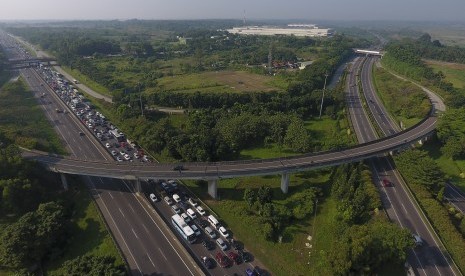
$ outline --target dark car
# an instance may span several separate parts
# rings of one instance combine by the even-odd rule
[[[202,261],[203,263],[207,269],[211,269],[214,268],[215,264],[215,262],[212,258],[204,257],[203,256]]]
[[[212,250],[216,247],[215,246],[214,242],[213,242],[209,240],[204,240],[202,243],[203,246],[208,250]]]
[[[242,248],[241,244],[237,241],[233,239],[231,241],[231,247],[235,250],[241,250]]]
[[[203,228],[207,227],[208,225],[209,227],[209,224],[206,220],[200,219],[197,221],[199,225]]]
[[[185,169],[183,165],[177,165],[173,167],[173,170],[176,171],[181,171]]]
[[[231,262],[229,258],[221,252],[217,252],[215,256],[215,258],[217,262],[221,267],[226,268],[224,267],[229,267],[231,264]]]
[[[242,250],[238,250],[237,252],[238,254],[241,258],[243,262],[248,262],[252,261],[252,256],[250,255],[251,254]]]
[[[239,264],[243,261],[242,260],[239,255],[232,251],[231,250],[228,254],[228,257],[232,260],[233,260],[235,264]]]

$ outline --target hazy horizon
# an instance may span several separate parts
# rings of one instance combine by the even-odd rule
[[[350,1],[344,0],[294,0],[292,3],[272,0],[256,0],[252,2],[244,0],[231,1],[215,0],[201,0],[194,2],[190,0],[173,0],[169,1],[151,0],[135,0],[131,1],[123,0],[83,0],[77,1],[59,0],[15,0],[2,4],[0,11],[0,21],[31,20],[113,20],[142,19],[164,20],[193,19],[243,19],[245,10],[245,17],[250,20],[273,19],[299,20],[358,21],[440,21],[448,22],[455,21],[465,22],[463,14],[465,7],[465,0],[448,0],[439,2],[435,0],[398,0],[384,1],[354,0]]]

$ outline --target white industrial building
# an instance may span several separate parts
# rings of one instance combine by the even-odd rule
[[[290,24],[286,27],[280,27],[258,26],[252,26],[236,27],[227,30],[229,33],[247,35],[291,35],[303,37],[324,37],[328,36],[332,34],[332,29],[320,29],[314,25],[294,24]]]

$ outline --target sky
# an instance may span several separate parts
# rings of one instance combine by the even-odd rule
[[[391,20],[414,21],[465,21],[465,0],[0,0],[0,21],[7,20],[35,20],[39,19],[54,20],[71,20],[82,19],[86,20],[101,19],[207,19],[242,19],[245,13],[247,19],[291,19],[318,20]]]

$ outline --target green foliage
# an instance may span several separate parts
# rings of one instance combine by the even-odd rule
[[[126,275],[124,267],[119,267],[115,266],[115,261],[114,257],[109,256],[105,256],[83,255],[72,260],[64,262],[62,269],[66,275],[74,276],[89,275],[102,275],[106,276],[115,275]]]
[[[366,167],[362,164],[346,164],[338,167],[335,172],[333,178],[333,183],[331,193],[338,201],[338,208],[340,215],[340,219],[346,223],[351,224],[357,224],[367,222],[370,218],[371,212],[375,209],[381,206],[379,195],[376,191],[372,182],[370,173]]]
[[[289,202],[286,207],[290,209],[294,218],[298,220],[301,220],[305,218],[310,216],[314,211],[315,201],[317,197],[317,189],[307,189],[303,191],[295,194],[290,197],[288,201]]]
[[[384,264],[391,263],[402,264],[406,259],[406,253],[407,249],[412,248],[414,244],[409,231],[386,221],[378,220],[371,223],[362,225],[354,225],[344,230],[341,236],[337,238],[328,254],[328,258],[332,271],[334,275],[363,274],[372,274]]]
[[[295,151],[303,153],[309,151],[311,143],[310,142],[310,136],[307,129],[305,127],[304,123],[301,119],[295,118],[290,124],[287,130],[286,135],[284,139],[284,143],[290,148]]]
[[[0,237],[0,265],[9,269],[27,268],[38,263],[60,242],[64,239],[65,220],[63,207],[54,202],[41,204],[35,212],[26,213],[15,223],[10,225],[5,229]]]
[[[244,190],[244,197],[243,197],[247,204],[250,209],[253,205],[256,199],[255,193],[252,189],[248,188]]]
[[[402,166],[402,174],[410,185],[418,184],[428,189],[432,193],[436,195],[445,184],[444,181],[444,175],[435,162],[428,156],[427,152],[415,149],[411,150],[405,151],[394,158],[397,165]]]

